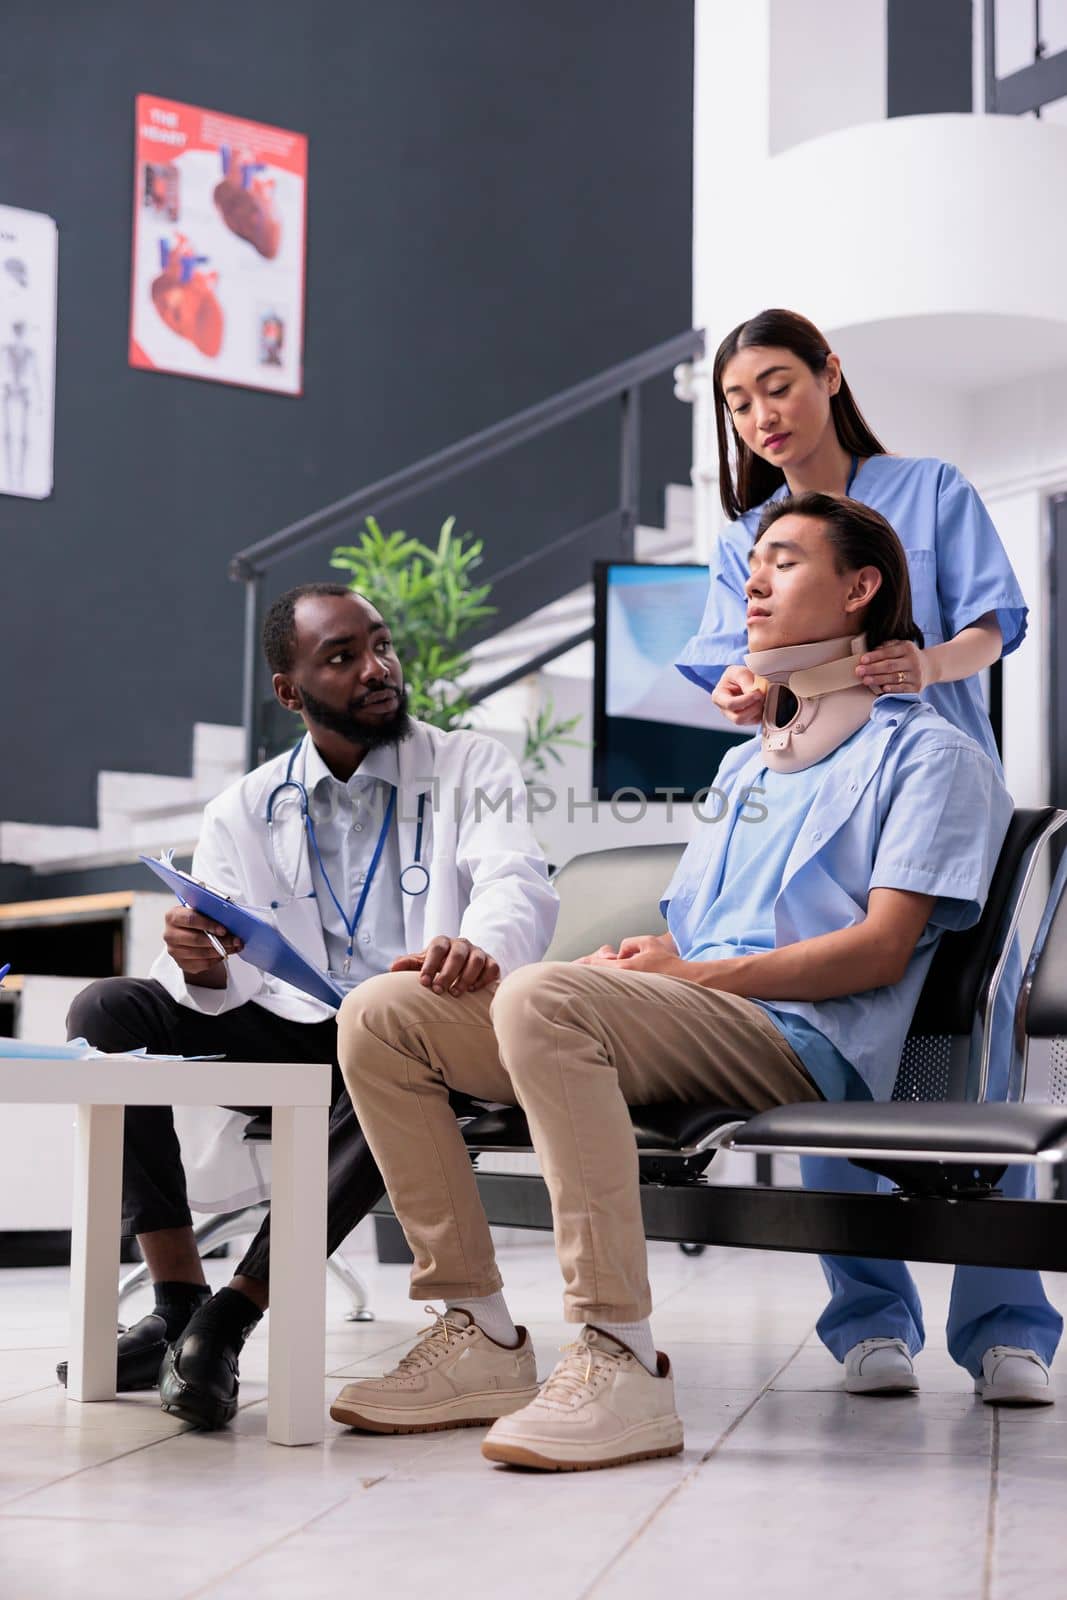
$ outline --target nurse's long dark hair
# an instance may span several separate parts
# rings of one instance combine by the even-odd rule
[[[720,495],[725,515],[731,520],[763,502],[785,482],[784,471],[750,451],[737,432],[723,389],[723,371],[738,350],[756,346],[788,349],[816,374],[823,372],[831,349],[827,339],[813,323],[791,310],[767,309],[733,329],[720,344],[713,363],[713,386],[718,444]],[[887,452],[868,426],[843,375],[838,392],[830,400],[831,415],[839,442],[846,451],[862,459]]]
[[[867,607],[863,628],[870,651],[891,640],[911,640],[923,649],[924,637],[915,621],[907,557],[896,532],[882,515],[857,500],[812,491],[784,497],[766,508],[759,521],[756,543],[784,516],[797,515],[821,522],[833,547],[835,567],[839,574],[873,565],[879,572],[883,581]]]

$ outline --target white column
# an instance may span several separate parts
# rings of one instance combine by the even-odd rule
[[[1003,663],[1003,757],[1007,785],[1017,806],[1041,806],[1048,803],[1049,771],[1048,735],[1050,706],[1048,674],[1048,507],[1046,498],[1036,486],[988,496],[985,500],[1030,606],[1028,632],[1021,645]]]
[[[293,1445],[319,1443],[324,1437],[324,1408],[327,1143],[328,1109],[324,1107],[275,1107],[272,1119],[272,1179],[268,1377],[268,1438],[276,1444]]]
[[[67,1390],[70,1400],[97,1401],[115,1398],[117,1345],[116,1341],[123,1139],[123,1106],[78,1106],[77,1110],[71,1265],[71,1329]]]
[[[887,118],[888,94],[887,2],[880,0],[769,0],[769,47],[768,144],[771,155],[815,136]],[[848,206],[849,196],[822,198],[827,208]]]
[[[782,252],[783,266],[802,240],[775,237],[776,184],[773,157],[799,142],[847,126],[885,119],[887,102],[886,0],[701,0],[696,0],[694,51],[693,326],[706,329],[709,359],[728,330],[763,307],[752,303],[750,263],[754,252]],[[698,367],[694,383],[694,476],[695,544],[703,553],[714,546],[723,520],[718,500],[710,377]],[[826,228],[826,248],[834,248],[835,226],[859,196],[826,192],[811,196],[812,220]],[[776,303],[789,303],[787,269]],[[817,230],[807,248],[820,248]]]

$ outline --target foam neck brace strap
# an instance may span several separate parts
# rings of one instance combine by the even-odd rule
[[[867,650],[865,634],[748,654],[744,661],[760,682],[765,694],[762,728],[762,750],[767,765],[772,771],[790,773],[805,770],[830,754],[869,720],[876,694],[855,678],[856,658]]]

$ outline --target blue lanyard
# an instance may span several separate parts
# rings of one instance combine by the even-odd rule
[[[324,883],[348,935],[343,971],[348,974],[353,953],[355,937],[383,851],[396,808],[397,792],[395,786],[392,790],[371,863],[353,917],[349,920],[331,884],[322,859],[309,809],[305,813],[308,836],[313,848]]]
[[[845,493],[846,497],[850,497],[858,469],[858,456],[854,453],[851,457],[851,463],[850,472],[846,487]]]

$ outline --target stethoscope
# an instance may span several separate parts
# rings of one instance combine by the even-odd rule
[[[308,842],[318,864],[322,879],[346,930],[347,941],[344,971],[348,973],[353,953],[355,938],[396,810],[397,789],[392,789],[370,865],[353,916],[348,917],[332,885],[321,856],[305,784],[294,777],[295,761],[302,747],[302,742],[291,752],[284,781],[272,790],[267,800],[266,815],[272,860],[276,877],[284,883],[278,868],[274,837],[274,810],[279,795],[288,788],[294,788],[298,795],[302,821]],[[416,828],[415,859],[399,873],[399,886],[402,892],[414,897],[427,893],[430,881],[429,870],[421,861],[426,791],[419,794]]]

